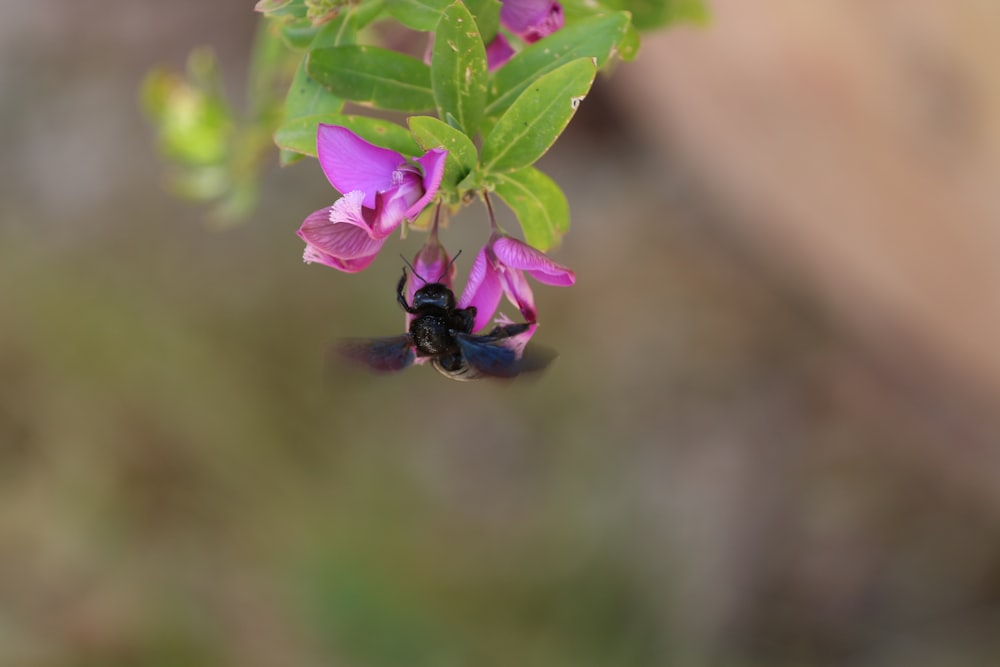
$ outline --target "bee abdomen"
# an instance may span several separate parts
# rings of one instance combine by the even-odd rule
[[[414,345],[421,356],[436,356],[457,350],[457,344],[448,322],[443,318],[433,315],[420,315],[413,320],[410,327],[410,333],[413,339]]]

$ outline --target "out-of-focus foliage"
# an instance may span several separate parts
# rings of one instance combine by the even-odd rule
[[[225,98],[217,60],[211,50],[202,48],[191,52],[184,75],[162,67],[149,72],[143,83],[140,96],[143,108],[156,129],[158,145],[168,164],[166,175],[168,187],[179,197],[210,204],[209,219],[217,224],[226,225],[243,220],[257,205],[261,167],[273,149],[271,135],[281,112],[274,82],[284,78],[289,66],[288,56],[280,48],[280,42],[261,30],[250,69],[251,73],[248,87],[249,105],[244,112],[237,112]]]

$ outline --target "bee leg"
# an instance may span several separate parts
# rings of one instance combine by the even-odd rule
[[[405,266],[402,271],[402,275],[397,285],[397,301],[403,310],[411,314],[416,314],[416,311],[407,302],[404,294],[404,290],[407,280],[407,274]]]

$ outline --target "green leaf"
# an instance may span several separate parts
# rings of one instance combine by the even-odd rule
[[[536,78],[578,58],[595,58],[598,69],[605,65],[627,33],[630,18],[625,12],[614,12],[585,19],[564,28],[527,47],[494,73],[492,84],[489,91],[489,99],[485,112],[487,116],[500,116]]]
[[[618,52],[621,59],[626,62],[633,61],[639,50],[641,40],[639,31],[633,23],[629,25],[625,36],[618,45]]]
[[[300,118],[313,116],[320,117],[338,114],[343,108],[345,101],[334,94],[327,88],[309,76],[306,66],[307,58],[302,57],[285,99],[283,122],[276,130],[275,138],[283,134],[282,127]],[[356,32],[351,14],[346,12],[334,20],[324,25],[314,38],[313,45],[329,47],[351,42],[356,38]],[[286,165],[295,161],[284,156],[284,152],[295,150],[289,146],[282,151],[281,164]],[[314,144],[306,146],[314,153]],[[292,143],[297,146],[300,141]]]
[[[280,166],[285,167],[290,166],[298,162],[306,156],[302,153],[282,148],[279,151],[279,162]]]
[[[407,112],[425,111],[434,107],[434,98],[431,88],[430,68],[418,59],[403,54],[373,46],[345,45],[331,48],[322,48],[311,51],[307,59],[307,70],[310,75],[337,95],[351,101],[369,104],[377,108]]]
[[[356,30],[360,30],[382,16],[385,3],[385,0],[368,0],[354,5],[350,5],[349,11],[351,16],[351,20]]]
[[[596,74],[596,68],[591,58],[580,58],[564,65],[531,83],[500,118],[483,142],[481,160],[484,171],[490,173],[516,170],[530,165],[543,155],[559,136],[588,92]]]
[[[407,120],[413,136],[424,150],[442,147],[449,151],[441,184],[442,191],[449,195],[454,194],[453,201],[460,199],[456,186],[476,167],[478,155],[475,146],[466,135],[437,119],[429,116],[413,116]]]
[[[499,0],[466,0],[465,5],[475,19],[484,44],[489,44],[498,33],[500,22],[499,17],[502,4]]]
[[[306,58],[302,59],[294,77],[285,100],[285,111],[284,124],[301,117],[335,114],[340,112],[344,105],[344,100],[331,92],[309,76],[306,67]]]
[[[462,2],[458,1],[448,7],[443,14],[436,30],[432,55],[431,82],[439,116],[449,122],[452,117],[458,128],[473,137],[477,131],[482,117],[486,98],[487,64],[485,49],[474,18]]]
[[[703,0],[607,0],[605,4],[616,9],[622,9],[631,12],[634,24],[640,30],[644,31],[662,27],[669,24],[680,22],[687,22],[702,25],[708,22],[710,15],[709,11]]]
[[[311,45],[313,48],[332,47],[352,43],[356,40],[358,29],[358,13],[354,10],[343,11],[336,19],[322,25],[316,34]]]
[[[284,41],[289,48],[300,51],[309,48],[317,34],[319,33],[320,27],[313,24],[311,20],[304,18],[296,18],[283,22],[280,26],[280,32]]]
[[[263,14],[268,17],[273,17],[292,16],[300,18],[305,17],[307,10],[304,0],[259,0],[255,5],[254,10]]]
[[[387,12],[405,26],[415,30],[427,32],[435,30],[438,22],[444,10],[452,0],[387,0],[386,5]]]
[[[365,116],[345,115],[325,115],[303,117],[282,125],[275,134],[274,141],[281,148],[316,157],[316,135],[319,123],[346,127],[370,143],[393,150],[408,156],[414,156],[423,152],[407,129],[389,121]]]
[[[496,175],[496,193],[515,214],[522,228],[526,243],[540,250],[546,251],[552,248],[569,229],[569,206],[566,198],[559,186],[552,179],[542,172],[532,167],[528,167],[517,171]]]

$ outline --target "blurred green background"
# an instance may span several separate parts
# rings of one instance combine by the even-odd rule
[[[508,384],[448,382],[426,367],[386,379],[326,365],[326,346],[337,337],[394,334],[404,323],[392,294],[400,269],[397,250],[412,257],[421,235],[394,244],[364,273],[353,277],[303,262],[295,230],[306,214],[332,202],[333,194],[313,160],[267,173],[261,208],[246,225],[223,232],[206,227],[197,208],[169,198],[137,100],[138,81],[149,67],[165,62],[180,67],[191,46],[213,44],[238,100],[255,19],[247,2],[0,2],[0,380],[0,665],[62,666],[564,666],[996,665],[1000,657],[1000,501],[994,489],[924,456],[929,447],[955,440],[992,448],[998,432],[990,411],[963,400],[962,387],[920,368],[899,369],[846,333],[808,291],[739,242],[711,200],[712,183],[690,178],[682,161],[656,151],[626,120],[602,82],[542,166],[566,188],[574,214],[572,231],[555,257],[578,271],[576,287],[536,289],[542,325],[535,338],[562,356],[543,377]],[[464,250],[459,276],[486,235],[484,211],[473,205],[444,234],[450,251]]]

